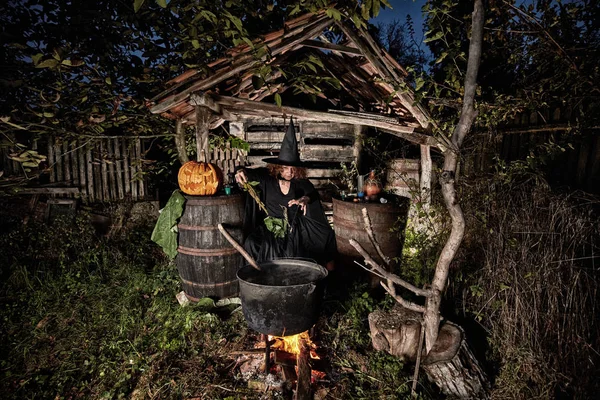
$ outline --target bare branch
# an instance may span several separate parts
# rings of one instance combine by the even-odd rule
[[[427,297],[430,295],[430,290],[420,289],[409,283],[400,278],[396,275],[387,271],[378,264],[364,249],[356,240],[350,238],[349,242],[359,253],[365,260],[365,262],[373,267],[377,273],[387,280],[391,281],[409,290],[417,295]]]
[[[370,240],[377,252],[379,256],[386,265],[390,266],[390,258],[384,254],[374,236],[373,230],[372,229],[372,225],[369,217],[367,207],[362,208],[362,212],[365,228],[366,231]]]

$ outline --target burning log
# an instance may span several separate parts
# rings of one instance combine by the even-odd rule
[[[312,400],[311,377],[310,350],[310,346],[305,339],[300,339],[300,352],[298,356],[298,378],[296,394],[296,400]]]

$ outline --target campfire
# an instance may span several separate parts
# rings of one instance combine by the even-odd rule
[[[273,390],[291,393],[294,389],[296,393],[295,399],[311,398],[312,387],[325,379],[325,367],[323,361],[317,352],[317,345],[311,340],[308,330],[299,334],[281,337],[268,335],[261,335],[261,340],[255,344],[255,348],[250,351],[242,351],[238,360],[243,378],[248,381],[248,387],[262,391]]]

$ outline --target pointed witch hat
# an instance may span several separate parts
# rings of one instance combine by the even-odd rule
[[[283,139],[279,154],[277,158],[266,158],[262,160],[265,162],[271,164],[285,165],[288,166],[304,167],[305,165],[300,159],[296,137],[295,128],[292,120],[290,117],[290,123]]]

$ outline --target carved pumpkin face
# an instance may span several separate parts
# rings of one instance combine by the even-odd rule
[[[180,168],[178,175],[178,182],[181,190],[185,193],[189,195],[209,196],[216,194],[220,182],[219,180],[220,174],[217,167],[209,163],[189,161]]]

